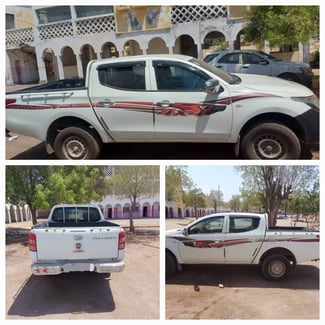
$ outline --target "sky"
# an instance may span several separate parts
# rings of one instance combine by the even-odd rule
[[[227,165],[191,165],[187,167],[187,171],[189,176],[196,185],[196,187],[202,190],[204,194],[209,194],[211,190],[218,190],[218,186],[223,195],[224,201],[229,201],[234,194],[240,194],[240,187],[242,186],[242,182],[241,173],[236,170],[235,166]]]

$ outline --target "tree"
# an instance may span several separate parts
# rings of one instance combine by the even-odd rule
[[[137,201],[140,197],[152,195],[159,192],[159,166],[117,166],[113,169],[115,170],[113,175],[109,181],[115,195],[122,198],[129,198],[131,207],[130,216],[130,232],[135,232],[135,229],[133,221],[133,216],[136,209]]]
[[[6,199],[8,203],[19,205],[26,204],[30,207],[32,214],[32,220],[33,224],[37,224],[37,220],[36,213],[37,205],[35,197],[37,190],[37,186],[41,184],[47,187],[48,183],[48,178],[50,174],[51,168],[48,166],[6,166]]]
[[[98,200],[106,195],[108,190],[108,185],[103,176],[101,168],[89,166],[7,166],[6,183],[6,190],[7,202],[18,205],[23,204],[28,204],[32,212],[32,218],[33,224],[37,223],[36,209],[48,209],[52,206],[59,203],[87,203],[93,200]]]
[[[251,6],[247,13],[247,17],[249,18],[249,22],[243,30],[245,40],[249,42],[254,42],[260,45],[263,45],[264,41],[268,40],[271,46],[276,46],[283,47],[299,43],[300,42],[306,44],[310,38],[315,38],[319,39],[319,24],[320,20],[319,11],[319,6]]]
[[[187,192],[188,193],[184,192],[184,201],[187,207],[188,206],[192,206],[194,209],[196,219],[197,217],[198,219],[198,215],[197,211],[198,207],[205,207],[205,196],[201,189],[197,188],[193,188]]]
[[[231,210],[236,212],[240,211],[241,202],[241,198],[240,195],[236,194],[237,195],[232,195],[232,196],[229,202],[229,206]]]
[[[216,190],[212,189],[207,197],[208,204],[209,206],[213,206],[215,212],[217,212],[221,209],[220,208],[224,202],[223,197],[223,193],[220,189]]]
[[[317,166],[304,166],[301,165],[297,166],[239,166],[238,169],[242,171],[242,176],[244,184],[244,188],[247,193],[257,193],[258,197],[269,217],[269,225],[274,226],[276,223],[277,214],[280,207],[284,200],[288,200],[289,196],[290,195],[303,188],[308,189],[319,179],[319,170]]]

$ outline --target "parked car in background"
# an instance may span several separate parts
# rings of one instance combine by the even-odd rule
[[[267,75],[272,76],[300,83],[310,88],[312,85],[312,79],[313,73],[309,65],[304,63],[300,63],[278,59],[261,51],[249,50],[227,50],[223,51],[220,51],[208,54],[204,59],[204,61],[213,65],[229,73]]]

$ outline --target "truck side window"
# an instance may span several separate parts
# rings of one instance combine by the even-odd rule
[[[128,63],[110,64],[101,65],[97,68],[98,72],[99,80],[102,85],[119,89],[124,90],[146,90],[145,75],[145,62],[132,62]]]
[[[258,228],[260,220],[259,218],[244,216],[230,216],[229,233],[238,233],[250,231]]]
[[[217,233],[221,233],[223,229],[224,220],[224,216],[219,216],[217,217],[212,217],[208,219],[203,220],[190,227],[188,231],[188,234],[206,234]]]
[[[181,91],[203,91],[205,85],[205,81],[209,79],[205,74],[198,70],[193,67],[184,65],[179,63],[167,61],[155,61],[154,66],[157,88],[158,91],[180,90]]]

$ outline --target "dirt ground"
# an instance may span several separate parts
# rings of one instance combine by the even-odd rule
[[[165,305],[166,319],[253,319],[302,319],[306,320],[319,319],[320,315],[320,299],[319,260],[298,265],[296,271],[289,279],[279,282],[269,282],[263,278],[257,266],[251,266],[225,265],[221,266],[215,265],[186,266],[183,270],[166,282],[165,293]],[[166,221],[166,229],[180,228],[189,223],[190,219],[172,219]],[[279,224],[287,224],[289,220],[279,220]]]
[[[113,273],[109,279],[106,274],[83,272],[70,273],[53,276],[37,276],[31,275],[27,236],[12,232],[7,238],[6,247],[6,319],[10,320],[15,319],[70,319],[160,319],[160,270],[159,235],[127,235],[127,248],[125,260],[126,266],[125,271],[118,273]]]

